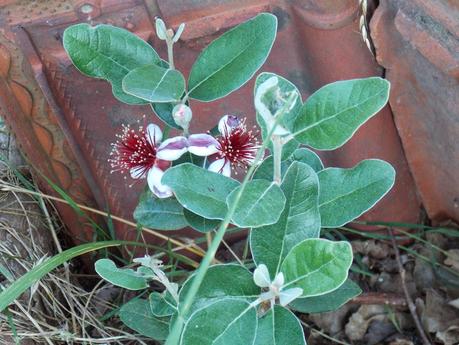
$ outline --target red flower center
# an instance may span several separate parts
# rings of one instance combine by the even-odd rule
[[[129,125],[124,125],[121,134],[116,134],[117,140],[112,146],[112,150],[110,154],[111,158],[108,160],[112,168],[112,172],[118,171],[122,173],[130,173],[135,170],[135,176],[139,178],[144,177],[149,170],[153,167],[156,161],[156,154],[157,150],[154,144],[156,138],[149,138],[143,126],[139,127],[138,131],[131,129]]]
[[[247,131],[244,118],[238,124],[230,129],[225,126],[225,133],[216,139],[219,143],[219,158],[224,158],[226,162],[230,162],[233,168],[236,167],[247,169],[248,165],[252,164],[255,158],[257,152],[260,146],[256,137],[258,133],[257,130],[254,134],[252,130]]]

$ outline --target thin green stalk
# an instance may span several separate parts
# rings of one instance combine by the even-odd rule
[[[180,309],[178,316],[166,341],[165,345],[175,345],[179,343],[180,336],[182,332],[185,320],[184,317],[189,311],[206,273],[222,241],[229,224],[247,184],[255,170],[259,162],[262,158],[278,122],[276,120],[267,137],[258,151],[253,164],[252,164],[247,173],[235,198],[234,202],[230,205],[227,213],[218,230],[215,235],[213,240],[194,277],[192,281],[191,286]]]
[[[166,41],[167,45],[168,56],[169,68],[171,69],[175,69],[174,61],[173,48],[174,43],[172,39],[168,37]]]
[[[273,181],[280,186],[282,177],[281,174],[281,164],[282,150],[283,144],[281,139],[282,138],[276,135],[273,135],[272,139],[273,145],[273,163],[274,167],[273,176]]]

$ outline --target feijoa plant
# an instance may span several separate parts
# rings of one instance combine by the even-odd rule
[[[96,271],[105,279],[128,290],[148,290],[150,281],[157,281],[165,289],[149,293],[149,298],[136,298],[123,305],[119,313],[121,319],[126,325],[139,333],[170,345],[241,344],[262,344],[293,345],[306,343],[300,322],[293,312],[314,313],[334,310],[361,292],[359,287],[347,277],[353,259],[351,247],[347,241],[336,242],[320,238],[321,229],[342,226],[363,214],[388,192],[394,183],[395,173],[391,165],[378,159],[364,160],[351,169],[325,168],[315,150],[333,150],[347,142],[361,125],[378,112],[388,101],[389,83],[378,77],[341,81],[324,86],[303,102],[298,89],[287,79],[270,72],[257,75],[254,93],[254,105],[260,130],[248,129],[245,120],[230,114],[223,114],[215,129],[206,133],[189,133],[192,116],[192,100],[208,102],[221,98],[238,89],[254,76],[268,56],[276,36],[277,22],[275,15],[262,13],[226,32],[203,50],[193,65],[187,81],[181,72],[174,68],[173,48],[184,29],[183,23],[174,34],[160,18],[156,22],[157,37],[166,42],[169,60],[163,61],[150,45],[128,31],[108,25],[91,26],[80,24],[69,27],[63,35],[64,46],[74,65],[87,76],[104,79],[111,83],[114,96],[127,104],[148,104],[168,129],[173,128],[180,131],[179,135],[168,138],[158,125],[152,123],[138,128],[124,127],[112,149],[110,161],[113,171],[128,174],[133,179],[147,179],[148,188],[142,195],[133,217],[142,225],[162,230],[175,230],[189,226],[200,232],[214,232],[213,240],[198,269],[180,284],[170,281],[165,268],[157,258],[148,256],[134,260],[135,268],[119,268],[110,259],[97,260]],[[254,265],[235,263],[210,265],[229,225],[250,229],[249,243]],[[242,183],[230,176],[238,172],[244,175]]]

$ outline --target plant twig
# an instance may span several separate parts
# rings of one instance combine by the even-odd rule
[[[407,302],[405,298],[394,294],[382,293],[368,292],[370,293],[364,293],[354,298],[349,302],[353,303],[365,305],[386,305],[395,307],[400,308],[407,308]]]
[[[316,333],[323,337],[324,338],[329,340],[335,343],[342,345],[352,345],[348,343],[332,337],[317,329],[311,326],[302,320],[300,320],[301,324],[305,327],[311,330],[312,333]]]
[[[388,233],[391,239],[392,245],[394,249],[401,279],[402,286],[409,309],[415,324],[417,330],[421,338],[424,345],[431,345],[431,343],[427,337],[426,333],[425,333],[416,311],[416,307],[409,293],[406,283],[406,272],[401,261],[400,254],[392,229],[388,226]]]
[[[230,253],[238,262],[241,266],[245,267],[243,262],[242,261],[229,245],[225,240],[222,240],[222,243],[227,249]]]

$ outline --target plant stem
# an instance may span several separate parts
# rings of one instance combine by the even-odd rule
[[[179,345],[181,335],[185,321],[184,317],[189,311],[196,295],[201,285],[205,275],[222,241],[228,226],[240,200],[242,195],[258,164],[261,161],[278,124],[285,113],[288,109],[288,101],[284,106],[276,117],[274,122],[257,153],[253,163],[245,176],[233,202],[229,207],[228,211],[217,232],[208,250],[194,276],[189,290],[182,305],[183,307],[179,309],[179,312],[166,341],[165,345]]]
[[[282,177],[281,174],[281,160],[283,143],[282,142],[282,138],[276,135],[272,135],[273,149],[273,166],[274,164],[273,181],[280,186]]]
[[[192,281],[191,286],[187,294],[174,324],[165,345],[178,345],[185,321],[184,317],[189,311],[206,273],[223,239],[224,235],[238,204],[247,184],[256,168],[259,162],[262,158],[278,122],[276,122],[270,131],[267,137],[258,151],[256,156],[254,162],[249,169],[242,183],[233,203],[229,206],[229,210],[216,233],[212,242],[205,256],[202,260],[200,265]]]
[[[173,46],[174,44],[172,40],[168,38],[166,41],[167,45],[168,56],[169,68],[171,69],[175,69],[173,51]]]

